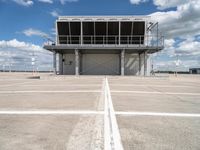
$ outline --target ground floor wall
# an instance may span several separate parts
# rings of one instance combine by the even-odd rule
[[[133,75],[150,76],[151,68],[150,54],[145,53],[147,52],[137,53],[128,53],[124,50],[118,53],[80,53],[82,52],[77,50],[73,52],[75,53],[62,53],[64,54],[58,53],[57,54],[56,59],[54,62],[56,62],[55,67],[56,65],[56,72],[57,74],[70,75]]]

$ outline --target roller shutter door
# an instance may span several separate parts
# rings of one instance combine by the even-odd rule
[[[81,71],[82,69],[81,74],[86,75],[119,75],[120,73],[120,67],[119,54],[83,54],[82,56]]]

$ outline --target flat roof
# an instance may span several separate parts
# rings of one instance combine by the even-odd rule
[[[152,17],[148,16],[59,16],[57,21],[145,21],[150,19]]]

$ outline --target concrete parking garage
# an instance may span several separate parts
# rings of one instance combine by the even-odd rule
[[[8,150],[13,148],[21,150],[32,149],[47,149],[51,150],[60,149],[105,149],[105,139],[110,139],[106,135],[104,126],[108,123],[105,115],[107,112],[106,107],[104,83],[106,79],[108,82],[113,110],[111,116],[115,118],[118,129],[114,129],[114,132],[118,132],[120,138],[115,140],[120,140],[123,149],[127,150],[134,149],[181,149],[199,149],[200,135],[199,125],[200,121],[200,111],[199,107],[200,103],[200,85],[200,77],[187,75],[176,77],[171,76],[167,77],[130,77],[98,76],[69,76],[61,77],[45,75],[41,75],[41,79],[26,79],[31,74],[25,75],[16,74],[10,78],[4,78],[6,73],[2,73],[0,83],[0,144],[0,149]]]

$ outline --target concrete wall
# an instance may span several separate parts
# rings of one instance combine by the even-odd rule
[[[56,66],[57,74],[58,74],[62,75],[63,73],[63,55],[59,53],[57,53],[56,56]]]
[[[71,75],[75,75],[75,54],[63,54],[63,61],[64,59],[63,64],[63,74]]]
[[[151,55],[147,55],[147,72],[146,76],[150,76],[151,74],[152,66]]]
[[[142,53],[139,55],[140,59],[139,57],[140,64],[139,75],[143,76],[144,74],[144,53]]]
[[[137,54],[125,54],[125,75],[139,75],[139,55]]]
[[[79,65],[78,70],[80,75],[120,75],[121,71],[120,54],[83,54],[79,53]],[[144,58],[146,61],[146,76],[150,76],[151,68],[151,59],[150,55],[146,54],[144,57],[144,53],[138,54],[134,53],[130,54],[129,53],[125,53],[124,67],[124,71],[125,75],[139,75],[144,76],[145,72],[145,67],[144,62],[145,64]],[[75,75],[75,54],[59,54],[57,57],[57,73],[60,74],[71,75]]]
[[[141,67],[140,70],[139,68],[140,72],[138,75],[144,76],[145,74],[145,64],[144,64],[146,60],[146,76],[150,76],[151,68],[151,55],[150,54],[146,54],[146,57],[145,55],[144,57],[145,54],[143,53],[141,53],[140,56],[139,60],[140,60]]]

